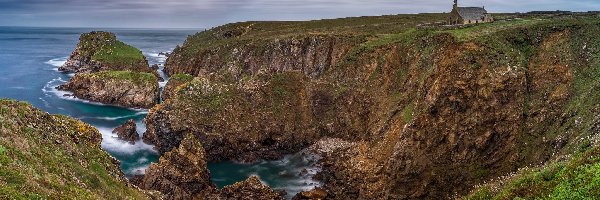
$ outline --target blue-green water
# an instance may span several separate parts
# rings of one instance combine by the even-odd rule
[[[141,135],[146,130],[142,120],[147,114],[147,110],[136,110],[99,104],[64,96],[65,92],[57,91],[54,87],[66,82],[72,75],[57,72],[57,67],[64,63],[77,43],[80,33],[92,31],[94,29],[70,28],[40,28],[18,27],[0,27],[0,98],[8,98],[26,101],[43,110],[52,114],[62,114],[77,118],[93,125],[99,129],[103,136],[102,148],[121,161],[122,171],[128,176],[143,173],[150,163],[158,161],[158,156],[152,146],[139,141],[134,145],[118,140],[111,132],[116,127],[130,119],[135,119],[138,126],[138,131]],[[211,163],[209,166],[213,180],[218,186],[222,186],[243,180],[252,175],[257,175],[266,183],[275,188],[286,189],[290,196],[303,189],[309,189],[318,183],[311,181],[307,175],[300,175],[300,170],[312,164],[299,154],[288,156],[284,159],[279,161],[265,161],[251,165],[239,164],[231,162]],[[147,30],[107,29],[116,33],[119,39],[141,49],[148,59],[150,64],[158,64],[162,67],[165,60],[165,56],[159,56],[159,52],[167,52],[183,42],[187,36],[193,34],[197,30]],[[315,169],[310,169],[312,175]]]

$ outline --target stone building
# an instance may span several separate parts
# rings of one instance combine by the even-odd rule
[[[454,0],[453,10],[451,12],[449,18],[449,24],[455,25],[458,24],[472,24],[492,22],[494,20],[490,14],[486,11],[484,7],[458,7],[458,0]]]

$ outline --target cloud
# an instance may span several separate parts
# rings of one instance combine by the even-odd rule
[[[88,27],[139,27],[143,28],[154,27],[170,28],[177,27],[210,27],[230,22],[256,20],[302,20],[356,16],[430,12],[449,12],[452,0],[443,1],[437,0],[282,0],[130,0],[126,1],[118,0],[0,0],[0,25],[27,26],[65,26]],[[594,0],[460,0],[460,4],[466,6],[484,6],[492,12],[521,12],[533,10],[573,10],[577,11],[600,10],[600,1]]]

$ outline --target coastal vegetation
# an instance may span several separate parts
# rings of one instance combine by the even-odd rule
[[[68,117],[59,115],[51,115],[34,108],[30,104],[1,98],[0,103],[0,199],[115,199],[149,199],[148,195],[141,191],[130,186],[119,168],[118,162],[107,153],[100,148],[101,134],[92,126]]]
[[[596,140],[588,139],[596,134],[599,101],[594,93],[598,88],[599,38],[595,35],[600,23],[596,15],[574,14],[566,16],[526,15],[504,15],[495,23],[453,27],[436,25],[445,15],[421,14],[295,22],[247,22],[224,25],[190,36],[182,46],[175,49],[164,67],[169,74],[187,74],[199,77],[190,83],[182,85],[171,99],[150,112],[147,118],[149,141],[166,150],[178,145],[182,133],[192,132],[207,140],[203,145],[210,160],[232,159],[251,162],[257,159],[272,159],[308,146],[327,137],[339,138],[357,143],[356,147],[325,157],[321,179],[330,195],[344,199],[391,199],[450,198],[456,195],[467,195],[474,186],[532,165],[549,162],[558,157],[577,154],[581,146],[597,147]],[[236,140],[254,144],[240,146]]]

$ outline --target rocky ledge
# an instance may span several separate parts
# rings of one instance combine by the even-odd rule
[[[113,70],[126,70],[140,72],[157,73],[150,69],[147,60],[140,50],[136,48],[119,41],[114,33],[99,31],[93,31],[95,32],[85,33],[80,36],[80,40],[76,47],[65,64],[58,69],[61,71],[74,73],[78,73],[87,72],[85,73]]]
[[[219,191],[211,181],[205,158],[205,154],[203,146],[194,135],[188,134],[181,142],[178,148],[175,148],[162,156],[157,164],[153,164],[146,170],[146,174],[139,183],[140,188],[159,191],[166,195],[167,199],[263,199],[268,200],[283,199],[281,195],[275,192],[267,186],[261,183],[257,177],[252,177],[247,180],[223,188]]]
[[[112,132],[113,133],[117,134],[119,139],[130,142],[132,144],[139,140],[139,135],[136,129],[138,127],[133,119],[130,119],[124,124],[114,129]]]
[[[154,75],[147,73],[141,73],[126,71],[104,71],[95,73],[83,73],[75,75],[67,84],[59,86],[58,89],[66,91],[71,91],[75,97],[82,99],[108,104],[126,107],[137,108],[150,108],[158,103],[159,93],[158,79]]]

